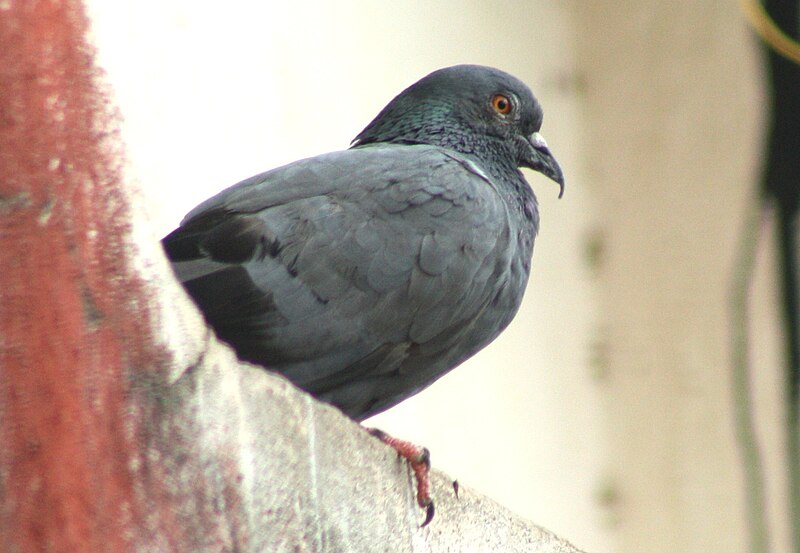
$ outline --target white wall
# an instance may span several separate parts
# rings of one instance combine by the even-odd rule
[[[765,109],[759,53],[735,1],[706,2],[641,0],[627,3],[603,2],[574,4],[579,68],[586,82],[582,121],[587,129],[583,163],[593,197],[599,238],[604,252],[597,270],[604,363],[603,394],[610,431],[609,499],[618,551],[747,551],[742,462],[735,434],[731,371],[731,292],[738,249],[747,210],[753,207],[764,145],[762,125]],[[776,315],[778,298],[773,279],[771,240],[767,233],[760,243],[757,274],[750,299],[753,318],[748,324],[753,344],[750,377],[758,410],[756,434],[764,457],[773,551],[787,551],[787,509],[780,434],[781,364]]]

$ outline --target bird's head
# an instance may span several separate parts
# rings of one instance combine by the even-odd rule
[[[435,71],[409,87],[392,100],[379,114],[353,141],[354,147],[375,143],[431,144],[446,147],[476,158],[490,166],[517,168],[528,167],[545,175],[560,185],[560,198],[564,189],[564,178],[560,167],[539,132],[543,116],[542,108],[528,87],[514,76],[493,68],[474,65],[459,65]]]

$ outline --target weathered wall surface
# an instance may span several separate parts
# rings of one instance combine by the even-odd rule
[[[160,421],[162,441],[169,451],[160,463],[174,475],[166,492],[178,496],[196,496],[179,519],[206,540],[193,543],[194,550],[236,550],[272,552],[374,552],[411,553],[457,551],[461,552],[580,553],[567,542],[511,513],[503,506],[461,485],[456,497],[451,478],[439,472],[434,474],[432,491],[437,511],[433,523],[419,529],[423,514],[415,502],[416,487],[406,462],[332,407],[316,402],[281,378],[254,367],[239,366],[228,348],[210,341],[199,364],[164,391],[160,401],[171,406]],[[189,462],[181,461],[187,453],[196,458]],[[159,552],[164,546],[154,543]],[[218,531],[209,533],[210,525]]]
[[[748,209],[754,208],[763,147],[764,106],[759,52],[736,2],[642,1],[573,3],[579,67],[584,79],[585,183],[594,198],[598,251],[596,282],[601,304],[602,383],[609,433],[609,504],[619,551],[746,551],[748,543],[742,463],[735,436],[731,372],[731,294],[736,260]],[[753,342],[751,379],[757,411],[757,436],[764,460],[773,551],[788,551],[786,489],[781,432],[782,373],[771,241],[767,232],[760,242],[756,276],[749,302],[753,314],[748,326]]]

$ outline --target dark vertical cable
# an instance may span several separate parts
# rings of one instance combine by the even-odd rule
[[[800,202],[800,65],[784,57],[772,49],[768,49],[768,63],[772,105],[766,165],[762,191],[775,207],[779,246],[779,271],[782,287],[787,359],[787,403],[786,412],[788,457],[791,491],[791,519],[794,551],[800,553],[800,307],[798,303],[798,257],[797,221]],[[800,36],[800,2],[796,0],[766,0],[764,6],[768,14],[785,34],[796,41]]]

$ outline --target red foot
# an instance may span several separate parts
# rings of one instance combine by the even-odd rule
[[[429,476],[430,466],[430,454],[428,449],[404,440],[395,438],[378,429],[370,428],[367,430],[370,434],[396,450],[400,456],[406,459],[413,471],[417,482],[417,501],[419,506],[426,510],[426,517],[420,527],[426,527],[434,517],[434,505],[430,495],[430,480]]]

